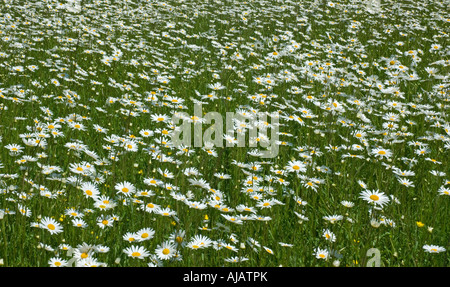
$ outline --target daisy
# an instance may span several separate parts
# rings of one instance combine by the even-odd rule
[[[441,195],[445,195],[450,196],[450,189],[445,187],[446,186],[441,186],[438,191],[439,194]]]
[[[333,233],[328,229],[327,229],[323,231],[323,237],[328,241],[334,242],[336,241],[336,237],[334,233]]]
[[[225,258],[224,260],[227,262],[234,263],[243,262],[249,260],[248,258],[244,257],[240,257],[236,256],[236,257]]]
[[[243,222],[240,218],[240,217],[231,216],[223,214],[220,215],[222,216],[227,220],[233,223],[238,224],[242,224]]]
[[[40,227],[47,230],[53,235],[53,234],[57,234],[63,232],[63,227],[55,220],[49,217],[45,217],[41,220],[40,225]]]
[[[160,206],[152,203],[149,203],[141,205],[140,209],[146,211],[144,212],[152,213],[156,213],[156,211],[160,209]]]
[[[85,182],[81,184],[81,189],[86,198],[91,198],[95,199],[99,195],[99,191],[96,185],[89,182]]]
[[[412,181],[409,180],[404,178],[397,178],[398,181],[403,185],[407,187],[415,187],[415,186]]]
[[[155,115],[151,115],[152,120],[155,122],[165,122],[170,118],[166,115],[162,114],[153,114]]]
[[[105,263],[100,262],[96,259],[92,257],[84,259],[83,259],[76,262],[76,266],[79,267],[107,267],[107,264]]]
[[[277,242],[283,247],[292,247],[295,245],[291,244],[290,244],[282,242]]]
[[[122,238],[126,241],[128,241],[130,243],[137,241],[138,241],[139,237],[136,233],[126,232],[128,233],[124,234]]]
[[[50,266],[51,267],[65,267],[67,265],[67,261],[62,259],[59,257],[53,257],[49,259],[48,263]]]
[[[172,242],[168,241],[166,241],[156,247],[155,252],[156,254],[160,260],[167,260],[175,256],[176,249],[175,245]]]
[[[390,158],[392,156],[392,152],[388,149],[377,148],[373,149],[372,148],[371,154],[375,156],[375,157],[386,158]]]
[[[176,211],[173,210],[169,208],[157,208],[159,209],[155,210],[155,213],[159,214],[163,216],[174,216],[176,215]]]
[[[79,163],[81,164],[70,164],[69,167],[71,172],[78,174],[84,174],[91,171],[89,169],[86,165]]]
[[[171,240],[174,244],[179,245],[183,247],[186,245],[185,237],[185,233],[187,233],[183,230],[177,230],[179,231],[175,231],[170,235],[169,240]]]
[[[362,188],[367,189],[367,185],[361,180],[358,180],[358,183]]]
[[[20,213],[21,214],[27,217],[30,217],[32,212],[31,211],[30,209],[20,204],[18,204],[18,209]]]
[[[425,251],[425,252],[430,253],[437,253],[444,252],[447,250],[443,247],[442,247],[435,245],[424,245],[423,248]]]
[[[72,129],[84,131],[86,130],[86,127],[81,123],[73,122],[69,122],[69,125]]]
[[[4,147],[10,150],[9,151],[13,154],[17,154],[22,153],[24,148],[16,144],[9,144]]]
[[[403,171],[397,168],[393,168],[393,173],[399,176],[404,176],[406,177],[411,176],[415,176],[415,172],[413,171],[407,170]]]
[[[266,250],[265,251],[272,255],[274,255],[273,250],[265,246],[262,247]]]
[[[109,252],[110,248],[106,246],[101,245],[97,245],[96,247],[96,251],[100,253],[105,253]]]
[[[222,173],[216,173],[213,175],[221,179],[230,179],[231,177],[230,175]]]
[[[241,204],[237,206],[236,205],[236,210],[238,210],[239,212],[248,211],[246,212],[256,213],[256,210],[252,207],[247,206],[242,204]]]
[[[134,186],[130,183],[126,181],[123,182],[115,185],[115,189],[116,189],[118,194],[122,194],[128,197],[130,197],[135,191],[136,190]]]
[[[205,236],[201,235],[195,235],[191,240],[189,244],[188,245],[189,248],[194,249],[202,248],[206,248],[212,245],[213,241],[209,238]]]
[[[102,229],[104,229],[106,227],[112,227],[113,225],[114,220],[111,218],[104,215],[103,215],[97,218],[97,225]]]
[[[140,242],[152,239],[155,233],[155,231],[151,228],[144,228],[136,232],[137,240],[139,242]]]
[[[261,209],[267,208],[271,208],[275,203],[275,201],[271,199],[266,199],[268,200],[261,200],[257,202],[256,207],[263,208]]]
[[[86,222],[83,219],[79,218],[76,218],[72,219],[72,224],[75,228],[76,227],[84,228],[88,226]]]
[[[144,138],[153,136],[154,132],[150,130],[146,129],[142,130],[139,132],[142,137],[144,137]]]
[[[387,203],[389,202],[389,197],[384,194],[383,192],[379,192],[379,190],[375,190],[371,191],[369,190],[365,190],[360,193],[360,198],[372,204],[381,206],[382,207]]]
[[[341,204],[346,207],[348,208],[352,208],[354,205],[354,203],[349,201],[344,201],[346,200],[342,201],[341,200]]]
[[[125,253],[130,257],[140,259],[144,259],[144,258],[149,256],[150,254],[144,247],[140,246],[134,246],[133,244],[133,246],[126,248],[122,251]]]
[[[162,184],[162,181],[154,178],[145,178],[143,182],[148,185],[153,186],[157,186]]]
[[[216,82],[218,83],[210,84],[209,83],[208,88],[218,91],[216,90],[220,90],[225,89],[225,85],[224,87],[220,82]]]
[[[334,215],[330,216],[325,216],[322,218],[328,221],[333,224],[338,221],[342,220],[343,218],[343,216],[341,215]]]
[[[300,197],[296,196],[295,195],[294,199],[299,205],[303,206],[307,205],[307,201],[302,200]]]
[[[286,167],[284,168],[289,172],[295,172],[297,173],[302,172],[306,172],[306,166],[303,162],[299,161],[290,161]]]
[[[159,168],[158,167],[158,171],[163,177],[168,178],[174,178],[174,174],[167,169],[164,170],[164,171]]]
[[[327,260],[329,257],[330,256],[328,251],[325,249],[316,248],[313,255],[318,259],[322,259]]]
[[[138,146],[136,142],[134,141],[128,141],[124,143],[123,142],[123,146],[126,151],[137,152],[138,150]]]

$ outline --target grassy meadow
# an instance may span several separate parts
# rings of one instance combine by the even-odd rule
[[[419,1],[394,0],[368,1],[237,1],[156,0],[0,1],[0,266],[19,267],[107,266],[112,267],[245,266],[326,266],[357,267],[371,265],[371,247],[379,251],[381,266],[396,267],[450,266],[450,202],[449,45],[450,10],[448,1],[431,0]],[[250,121],[235,121],[231,129],[235,136],[223,138],[235,146],[175,146],[170,139],[177,127],[172,120],[174,114],[186,112],[189,120],[202,122],[202,133],[214,124],[194,115],[194,105],[201,103],[204,112],[237,113]],[[274,129],[277,133],[279,151],[273,159],[260,157]],[[238,146],[238,134],[245,134],[245,146]],[[259,115],[267,115],[267,121],[257,121]],[[252,129],[259,129],[256,137],[249,136]]]

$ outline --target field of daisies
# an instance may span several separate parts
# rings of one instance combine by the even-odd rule
[[[368,266],[378,254],[380,266],[449,266],[450,153],[449,94],[450,53],[449,48],[450,2],[442,0],[320,1],[233,0],[221,1],[171,0],[85,0],[79,1],[31,0],[21,1],[1,0],[0,9],[0,266],[17,267],[109,266],[113,267],[248,266]],[[204,120],[194,114],[194,105],[202,104],[203,112],[234,113],[250,120],[233,122],[233,137],[224,137],[231,145],[174,145],[172,136],[177,127],[172,116],[184,111],[193,122]],[[272,158],[261,157],[272,133],[248,134],[255,128],[277,131],[279,152]],[[215,124],[203,122],[201,132]],[[251,121],[265,114],[268,121]],[[238,146],[242,134],[246,142]]]

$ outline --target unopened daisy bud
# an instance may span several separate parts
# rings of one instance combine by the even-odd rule
[[[334,260],[336,261],[332,261],[334,262],[332,263],[334,267],[339,267],[340,265],[340,261],[338,260]]]
[[[433,227],[428,226],[430,227],[427,228],[428,232],[432,233]]]
[[[119,264],[121,259],[120,258],[115,258],[117,259],[113,262],[116,264]]]
[[[4,265],[4,261],[1,257],[0,262],[0,266],[3,265]]]
[[[244,243],[241,243],[240,246],[241,249],[245,249],[246,248]]]

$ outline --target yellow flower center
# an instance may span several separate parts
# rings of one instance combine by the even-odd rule
[[[132,255],[134,257],[138,257],[142,255],[138,252],[133,252]]]
[[[55,230],[55,226],[53,224],[49,224],[47,225],[48,229],[53,230]]]
[[[167,248],[166,248],[161,252],[165,255],[168,255],[170,252],[171,251]]]
[[[378,201],[379,200],[379,196],[375,195],[371,195],[370,198],[371,200]]]

